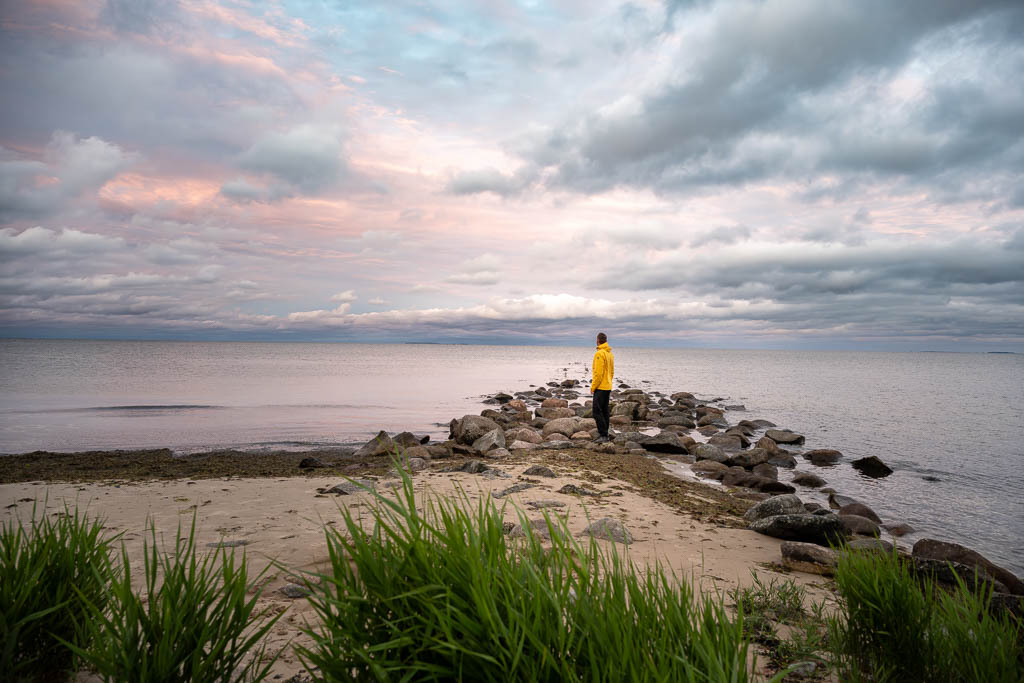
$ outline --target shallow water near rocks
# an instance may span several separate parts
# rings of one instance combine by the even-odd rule
[[[495,391],[515,391],[560,378],[586,379],[593,348],[470,346],[463,345],[147,342],[5,340],[0,342],[0,453],[168,447],[183,453],[218,448],[297,449],[362,442],[381,429],[446,436],[448,419],[482,410],[481,400]],[[706,400],[722,398],[727,405],[744,404],[746,411],[728,411],[728,421],[763,418],[807,436],[805,449],[834,448],[844,452],[843,463],[823,469],[799,462],[799,469],[818,473],[836,490],[871,505],[886,521],[907,521],[919,531],[904,542],[924,535],[964,543],[1019,574],[1024,574],[1024,408],[1024,356],[1011,354],[889,353],[615,348],[618,379],[647,390],[689,391]],[[861,476],[848,465],[850,460],[876,454],[896,472],[878,481]],[[797,487],[804,500],[823,500],[825,496]]]

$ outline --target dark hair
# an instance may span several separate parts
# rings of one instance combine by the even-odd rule
[[[606,343],[607,341],[607,337],[605,333],[603,332],[599,332],[597,336],[597,339],[598,343]]]

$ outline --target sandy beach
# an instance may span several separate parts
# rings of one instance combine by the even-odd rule
[[[564,517],[570,531],[579,535],[591,521],[609,517],[623,522],[635,541],[624,550],[640,572],[659,564],[703,591],[720,592],[751,583],[753,571],[765,580],[779,574],[806,586],[817,601],[829,596],[821,576],[787,572],[778,565],[781,541],[741,528],[738,516],[744,505],[729,510],[722,504],[730,498],[722,489],[653,472],[662,462],[640,456],[610,456],[573,450],[542,450],[502,460],[489,460],[490,473],[445,472],[460,461],[434,460],[426,470],[412,474],[417,495],[456,498],[464,494],[471,504],[521,482],[535,485],[497,500],[509,522],[543,517],[528,503],[541,500],[565,503],[547,510]],[[202,548],[233,541],[248,557],[254,575],[264,569],[262,603],[284,614],[267,640],[270,650],[305,641],[299,629],[312,621],[312,612],[304,598],[292,599],[281,593],[293,574],[324,571],[327,557],[324,527],[341,523],[341,507],[357,512],[373,503],[369,492],[341,495],[319,493],[345,481],[339,474],[300,474],[296,467],[294,476],[224,476],[132,481],[113,479],[83,482],[27,481],[0,485],[1,520],[28,520],[33,512],[57,515],[68,505],[103,519],[109,532],[121,534],[134,570],[141,566],[141,552],[151,523],[161,544],[172,541],[179,526],[187,528],[196,514],[197,544]],[[285,679],[302,672],[302,665],[287,646],[273,672]],[[400,480],[384,471],[367,477],[386,496]],[[536,463],[549,466],[555,477],[523,476],[523,472]],[[602,494],[585,496],[557,492],[568,483]],[[658,482],[638,486],[637,470],[646,472]],[[624,476],[608,476],[615,466],[615,457]]]

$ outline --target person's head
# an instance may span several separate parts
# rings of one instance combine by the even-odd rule
[[[603,344],[607,342],[607,335],[603,332],[599,332],[597,335],[597,343],[598,345]]]

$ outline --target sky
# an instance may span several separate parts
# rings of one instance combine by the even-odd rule
[[[597,330],[624,346],[1024,352],[1024,3],[951,0],[444,1],[0,0],[0,337],[25,337],[305,341],[412,341],[590,345]]]

